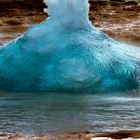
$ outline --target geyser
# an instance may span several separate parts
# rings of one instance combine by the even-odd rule
[[[61,91],[82,92],[91,92],[120,91],[134,89],[138,89],[140,86],[140,48],[115,41],[94,27],[92,25],[88,18],[89,5],[87,0],[45,0],[45,4],[46,2],[49,8],[44,10],[49,14],[49,18],[37,25],[33,26],[29,29],[20,37],[0,47],[0,89],[15,91],[34,91],[57,92]]]

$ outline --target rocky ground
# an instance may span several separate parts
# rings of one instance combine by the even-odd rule
[[[92,1],[91,4],[90,18],[93,24],[99,28],[110,36],[116,39],[124,42],[129,43],[140,45],[140,3],[130,2],[123,3],[117,2],[109,2],[101,1],[103,2],[95,1],[97,2]]]
[[[0,140],[10,140],[8,139],[15,140],[140,140],[140,131],[136,130],[137,131],[128,130],[130,131],[119,131],[111,133],[105,133],[101,134],[90,132],[86,131],[88,132],[73,132],[62,134],[55,136],[48,135],[44,134],[46,135],[41,134],[41,135],[28,136],[24,137],[26,136],[12,136],[12,135],[10,136],[2,134],[0,136]]]
[[[100,29],[106,33],[110,36],[118,40],[132,44],[136,44],[136,45],[140,46],[140,3],[135,1],[119,2],[116,0],[111,1],[107,0],[106,1],[102,0],[101,1],[97,0],[90,0],[90,11],[89,15],[90,19],[95,26]],[[33,0],[20,0],[22,1],[16,0],[17,1],[13,0],[14,1],[8,0],[1,0],[0,3],[0,43],[3,43],[12,39],[20,35],[31,26],[44,20],[47,16],[44,12],[43,14],[43,9],[45,6],[41,1]],[[120,0],[118,1],[122,1],[124,0]]]

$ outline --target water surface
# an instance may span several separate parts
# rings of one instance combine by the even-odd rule
[[[128,129],[140,129],[140,96],[135,93],[123,94],[125,93],[117,94],[83,94],[61,93],[8,93],[0,92],[0,133],[13,134],[23,134],[27,135],[45,133],[61,133],[69,131],[84,131],[86,130],[100,132],[105,132],[117,130]]]

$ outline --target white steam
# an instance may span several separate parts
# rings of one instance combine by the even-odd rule
[[[50,18],[52,18],[60,22],[64,25],[76,25],[74,26],[86,24],[88,20],[89,5],[88,0],[44,0],[44,3],[49,7],[43,11],[47,12],[49,14]]]

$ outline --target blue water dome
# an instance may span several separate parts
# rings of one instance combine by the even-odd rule
[[[48,5],[48,9],[43,10],[49,14],[49,18],[39,24],[35,25],[30,28],[22,35],[18,38],[4,45],[0,46],[0,89],[5,90],[21,92],[27,91],[44,92],[89,92],[93,93],[100,92],[116,92],[120,91],[138,89],[140,86],[140,50],[138,47],[129,45],[115,41],[93,26],[88,18],[89,6],[88,0],[45,0],[44,2]]]

